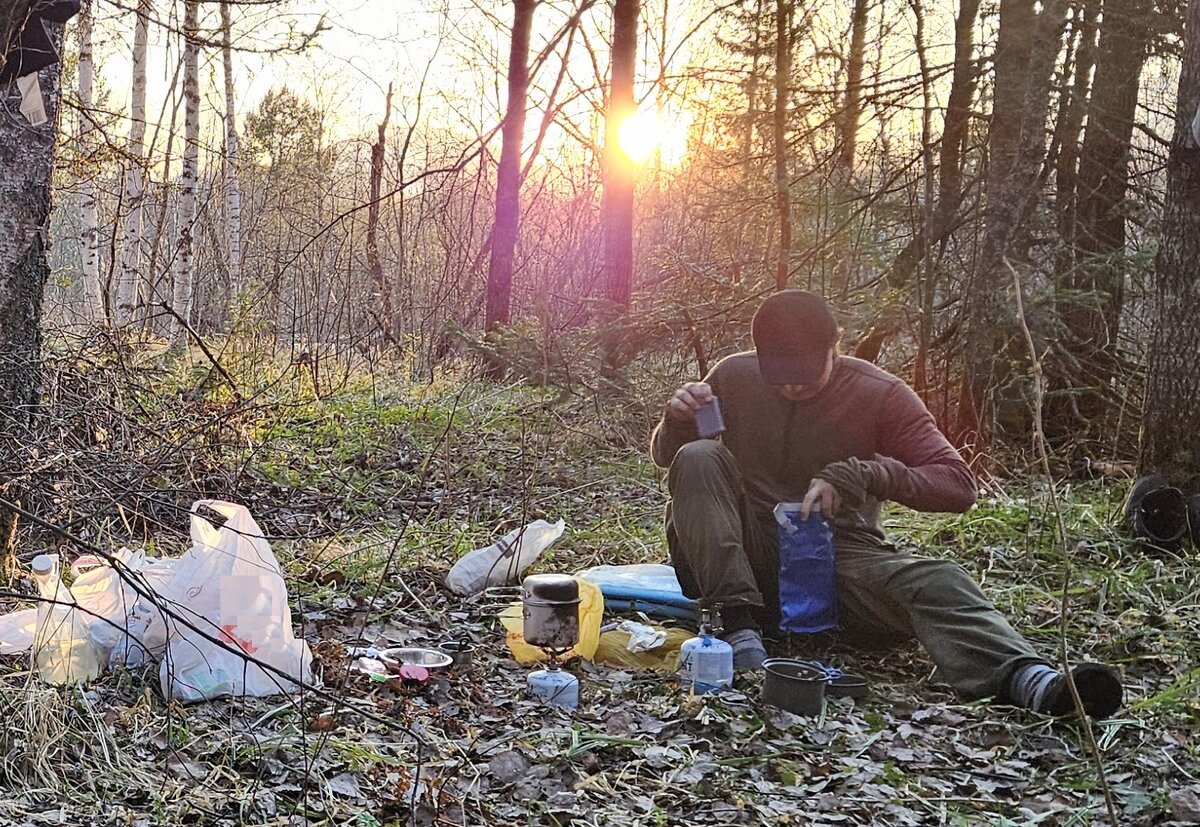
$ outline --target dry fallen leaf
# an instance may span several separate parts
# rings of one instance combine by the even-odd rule
[[[1172,814],[1176,820],[1190,824],[1200,824],[1200,785],[1193,785],[1188,787],[1174,791],[1170,795],[1169,799]]]

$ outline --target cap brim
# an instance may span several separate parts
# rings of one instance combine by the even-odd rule
[[[816,383],[823,376],[828,350],[817,354],[793,355],[786,356],[758,354],[759,371],[765,383],[773,385],[808,385]]]

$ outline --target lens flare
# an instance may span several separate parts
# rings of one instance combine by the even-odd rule
[[[623,120],[618,128],[618,145],[627,158],[636,164],[644,164],[661,145],[666,131],[663,121],[655,111],[643,110],[634,113]]]

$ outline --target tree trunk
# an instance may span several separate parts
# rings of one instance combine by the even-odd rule
[[[941,243],[953,224],[963,197],[962,155],[968,131],[977,77],[977,68],[975,64],[973,34],[979,7],[979,0],[961,0],[955,26],[954,63],[950,93],[948,99],[939,154],[938,206],[935,217],[937,243]]]
[[[856,153],[857,136],[862,107],[861,98],[861,88],[863,71],[865,62],[865,33],[869,9],[869,0],[854,0],[850,34],[850,49],[847,62],[847,79],[840,134],[841,145],[838,155],[838,163],[847,181],[853,171]]]
[[[958,420],[958,437],[964,448],[984,452],[991,437],[992,406],[989,397],[993,388],[1007,382],[1008,376],[994,373],[1009,341],[1007,287],[1011,280],[1007,269],[1011,261],[1018,266],[1026,257],[1018,242],[1029,205],[1035,196],[1046,149],[1045,132],[1049,102],[1049,83],[1060,45],[1065,15],[1065,0],[1001,0],[999,32],[994,60],[995,74],[992,115],[988,136],[989,151],[984,236],[979,256],[964,296],[964,372]]]
[[[1152,344],[1148,356],[1148,377],[1144,410],[1140,468],[1145,472],[1156,471],[1193,492],[1200,480],[1200,360],[1195,357],[1200,351],[1200,239],[1200,149],[1192,127],[1200,99],[1200,0],[1189,0],[1182,63],[1175,114],[1175,127],[1167,168],[1168,179],[1154,287]]]
[[[603,209],[606,285],[606,297],[618,314],[628,307],[632,290],[633,242],[634,165],[620,148],[618,136],[621,123],[635,112],[634,83],[640,0],[615,0],[611,76],[606,122]]]
[[[955,53],[950,92],[947,102],[938,157],[937,200],[929,221],[918,228],[913,237],[893,260],[885,275],[888,285],[895,289],[906,287],[932,249],[945,243],[953,231],[963,198],[962,155],[971,115],[970,105],[974,97],[978,72],[974,56],[974,30],[980,0],[961,0],[955,26]],[[896,331],[893,325],[881,324],[856,346],[854,356],[875,362],[886,339]],[[923,309],[931,305],[932,295],[925,295],[922,301]]]
[[[1052,137],[1048,168],[1053,170],[1055,179],[1055,212],[1059,241],[1054,260],[1056,289],[1066,287],[1077,277],[1075,270],[1079,263],[1077,232],[1079,160],[1084,121],[1092,88],[1092,71],[1095,65],[1099,18],[1103,4],[1103,0],[1078,0],[1080,6],[1076,11],[1068,44],[1057,118]],[[1076,415],[1078,399],[1064,392],[1079,384],[1080,376],[1071,351],[1079,349],[1064,335],[1059,348],[1050,352],[1045,366],[1051,392],[1045,402],[1044,429],[1051,440],[1079,442],[1081,423]],[[1057,312],[1064,321],[1070,316],[1078,299],[1060,289],[1056,300]]]
[[[185,322],[189,322],[193,295],[194,233],[197,213],[196,188],[198,174],[199,116],[198,63],[199,58],[198,23],[199,0],[185,0],[185,12],[183,30],[185,40],[184,53],[184,69],[185,137],[180,185],[179,224],[175,260],[172,307],[179,318],[172,317],[172,345],[179,346],[185,342]]]
[[[752,43],[750,48],[751,66],[746,82],[747,108],[744,127],[740,136],[742,169],[744,178],[749,181],[754,171],[752,160],[754,153],[754,137],[759,115],[759,76],[763,53],[762,39],[763,7],[764,0],[756,0],[752,23],[753,28]]]
[[[6,8],[0,9],[0,44],[11,44],[26,24],[33,0],[10,0]],[[0,69],[3,69],[7,62],[8,52],[0,45]]]
[[[389,82],[385,103],[385,115],[377,130],[377,141],[372,145],[368,211],[366,234],[366,251],[368,266],[380,304],[378,325],[386,343],[394,346],[398,344],[395,331],[397,324],[396,311],[392,303],[393,288],[384,272],[378,248],[378,227],[380,212],[380,204],[386,145],[386,135],[390,118],[393,87]]]
[[[635,113],[634,84],[640,0],[614,0],[614,16],[611,75],[605,122],[606,127],[603,172],[603,199],[601,213],[604,242],[605,307],[603,311],[604,332],[601,337],[602,372],[612,380],[629,357],[623,351],[623,337],[618,323],[628,309],[631,301],[633,277],[633,225],[635,164],[620,147],[619,132],[623,121]]]
[[[776,0],[775,20],[776,24],[775,88],[773,122],[773,141],[776,209],[779,226],[779,245],[776,272],[776,290],[787,289],[789,279],[792,236],[790,192],[790,178],[788,170],[788,151],[786,136],[791,65],[791,35],[793,12],[793,0]]]
[[[932,225],[911,251],[907,247],[897,259],[890,281],[896,285],[903,285],[910,279],[913,271],[931,247],[945,243],[953,229],[964,195],[962,156],[971,118],[971,103],[974,98],[978,73],[974,53],[974,31],[980,0],[960,0],[959,12],[956,19],[954,57],[951,86],[948,98],[938,156],[938,176],[937,205],[934,211]]]
[[[914,44],[921,75],[922,101],[921,134],[923,183],[921,228],[932,227],[936,204],[934,199],[935,165],[933,157],[932,112],[934,105],[932,72],[928,56],[923,0],[909,0],[914,17]],[[917,350],[912,371],[914,388],[924,399],[928,386],[927,363],[932,333],[933,297],[935,290],[933,268],[929,257],[925,256],[918,271],[917,297],[920,310],[918,321]]]
[[[1124,294],[1125,197],[1129,182],[1128,167],[1142,71],[1149,54],[1153,3],[1148,0],[1105,0],[1093,89],[1088,104],[1087,127],[1079,159],[1076,237],[1080,262],[1069,273],[1066,285],[1093,298],[1068,304],[1064,320],[1072,333],[1071,349],[1092,374],[1083,379],[1088,386],[1104,385],[1111,379],[1116,355],[1117,327]],[[1099,414],[1104,400],[1091,393],[1081,401],[1085,418]]]
[[[235,91],[233,77],[232,42],[232,26],[229,0],[222,0],[220,7],[222,30],[222,45],[225,105],[225,153],[227,220],[226,226],[231,298],[238,299],[243,287],[242,260],[243,256],[241,230],[241,196],[239,172],[239,142],[237,128]]]
[[[14,502],[22,499],[23,478],[31,446],[30,427],[40,396],[40,367],[42,294],[50,272],[47,260],[53,165],[61,80],[61,63],[42,70],[39,80],[44,98],[47,121],[34,128],[18,113],[21,95],[14,83],[0,87],[4,114],[0,119],[0,470],[0,497]],[[17,514],[0,506],[0,568],[9,566],[14,549]],[[0,11],[0,32],[14,32],[23,25],[31,3],[19,0]],[[63,26],[51,23],[52,40],[56,48],[61,48]]]
[[[502,146],[497,172],[494,222],[486,291],[485,330],[489,332],[509,323],[514,256],[520,221],[521,157],[526,113],[529,76],[528,55],[536,0],[514,0],[514,17],[510,48],[507,107],[502,129]],[[502,365],[492,364],[492,373],[500,373]],[[617,66],[614,61],[614,86]]]
[[[153,13],[153,0],[138,0],[134,34],[130,112],[130,130],[121,206],[124,213],[122,236],[122,255],[117,287],[115,322],[122,325],[130,322],[137,304],[143,240],[143,228],[142,213],[145,184],[146,78],[149,20]]]
[[[79,241],[81,255],[82,321],[88,325],[95,325],[105,319],[99,273],[99,234],[95,176],[97,169],[91,156],[96,149],[91,138],[94,131],[93,94],[94,81],[92,33],[93,27],[92,0],[83,0],[77,30],[79,48],[78,67],[79,124],[78,128],[79,152],[83,160],[83,172],[80,182],[81,227]]]
[[[1064,278],[1076,264],[1076,234],[1077,186],[1079,167],[1079,145],[1091,87],[1091,79],[1096,53],[1097,23],[1103,0],[1087,0],[1078,15],[1078,44],[1076,48],[1071,88],[1063,90],[1053,142],[1057,148],[1054,163],[1059,234],[1062,240],[1062,249],[1057,265]]]

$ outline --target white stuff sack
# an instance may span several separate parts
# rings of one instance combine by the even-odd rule
[[[311,680],[312,654],[307,643],[294,637],[286,587],[279,564],[257,523],[244,506],[215,500],[200,500],[192,505],[190,530],[193,546],[173,562],[174,572],[160,592],[179,616],[232,649],[216,644],[181,621],[153,612],[146,632],[150,637],[162,632],[154,628],[165,623],[165,646],[159,670],[164,697],[188,702],[228,695],[264,696],[291,693],[297,688],[295,683],[244,658],[241,651],[299,681]],[[227,520],[219,529],[198,513],[203,507],[218,513]]]
[[[512,530],[496,543],[467,553],[454,564],[446,578],[446,584],[455,594],[466,595],[478,593],[491,586],[498,586],[517,582],[522,574],[565,531],[565,522],[561,519],[553,524],[540,519],[521,528]]]

